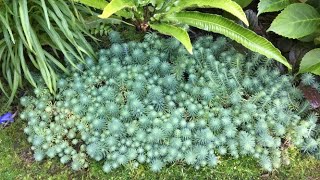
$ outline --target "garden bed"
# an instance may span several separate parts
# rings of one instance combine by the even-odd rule
[[[2,67],[0,78],[0,105],[0,131],[0,179],[296,179],[318,179],[320,175],[320,152],[319,99],[320,95],[319,70],[319,22],[311,23],[305,21],[320,18],[320,4],[315,0],[295,2],[287,1],[281,4],[271,0],[228,0],[218,2],[198,0],[162,1],[126,1],[120,0],[58,1],[21,0],[17,1],[0,1],[0,25],[5,28],[0,33],[0,63]],[[223,34],[224,38],[212,33]],[[301,16],[300,10],[307,13]],[[300,28],[308,25],[308,29]]]

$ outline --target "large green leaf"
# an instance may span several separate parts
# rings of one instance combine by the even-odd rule
[[[173,7],[167,12],[168,16],[169,14],[179,12],[184,9],[191,7],[210,8],[218,8],[226,11],[230,13],[238,18],[242,21],[247,25],[249,25],[248,21],[245,14],[242,9],[240,5],[239,5],[235,2],[231,0],[179,0],[177,5]]]
[[[254,0],[232,0],[239,4],[242,8],[246,7]]]
[[[320,16],[318,12],[311,6],[307,4],[301,3],[296,3],[290,5],[281,12],[272,23],[270,29],[269,27],[268,31],[272,31],[282,36],[290,38],[300,38],[308,35],[316,31],[320,24]]]
[[[97,17],[103,18],[107,18],[111,16],[113,14],[125,8],[132,7],[136,6],[135,5],[133,0],[113,0],[103,9],[103,13]]]
[[[319,27],[316,31],[311,34],[308,35],[301,38],[298,38],[299,41],[306,42],[314,42],[315,39],[320,36],[320,29]]]
[[[174,37],[178,40],[183,44],[190,54],[192,54],[192,46],[188,33],[183,29],[182,28],[167,24],[161,23],[163,24],[150,24],[150,27],[153,29],[158,31],[163,34],[169,35]]]
[[[251,50],[259,53],[264,55],[269,58],[273,58],[286,66],[291,70],[291,65],[287,61],[281,54],[281,52],[276,48],[269,41],[262,37],[256,34],[252,31],[245,28],[237,24],[230,20],[218,15],[209,14],[197,12],[180,12],[167,18],[169,21],[184,23],[204,30],[222,34],[236,41]]]
[[[301,73],[310,72],[315,74],[320,75],[320,48],[319,48],[311,50],[307,53],[306,54],[302,59],[301,63],[300,64],[300,68],[299,73]]]
[[[258,5],[258,15],[259,15],[266,12],[272,12],[279,11],[283,9],[289,5],[291,4],[290,0],[260,0],[259,4]]]
[[[97,9],[104,10],[104,9],[109,3],[107,1],[103,0],[71,0],[74,2],[81,3],[90,7],[96,8]],[[132,12],[130,12],[122,10],[121,12],[121,10],[115,13],[115,14],[122,17],[127,18],[132,18],[133,16]]]

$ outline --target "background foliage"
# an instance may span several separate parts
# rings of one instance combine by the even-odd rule
[[[75,2],[80,2],[93,7],[101,9],[102,4],[104,4],[103,13],[98,17],[103,18],[108,18],[114,14],[130,21],[137,26],[137,28],[143,31],[147,31],[149,27],[161,33],[175,37],[185,46],[190,53],[192,53],[192,47],[190,39],[186,29],[184,27],[188,25],[204,30],[222,34],[240,43],[251,50],[263,54],[269,58],[273,58],[291,69],[290,65],[277,49],[268,41],[264,38],[259,36],[253,32],[220,15],[208,13],[201,13],[197,11],[189,11],[195,8],[214,8],[221,9],[233,15],[248,25],[247,19],[240,5],[231,0],[211,0],[207,1],[201,0],[195,1],[181,0],[177,1],[161,0],[113,0],[109,3],[99,0],[89,1],[78,0]],[[247,5],[249,3],[243,1],[243,5]]]
[[[310,0],[299,2],[300,1],[284,0],[280,1],[270,0],[260,0],[258,7],[258,14],[262,14],[268,12],[273,12],[283,10],[279,14],[274,20],[268,30],[268,31],[272,31],[284,37],[294,39],[298,39],[304,42],[311,42],[313,41],[316,47],[320,44],[320,13],[319,9],[320,5],[318,0]],[[320,75],[320,63],[319,48],[315,48],[307,53],[302,59],[300,67],[299,73],[310,72],[315,74]]]

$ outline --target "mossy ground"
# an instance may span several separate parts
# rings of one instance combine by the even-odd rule
[[[148,166],[141,165],[135,169],[129,164],[106,175],[102,170],[102,162],[97,162],[91,161],[89,169],[76,172],[72,171],[68,165],[62,165],[57,159],[47,160],[40,162],[35,162],[29,145],[23,132],[25,123],[17,117],[14,123],[8,127],[0,129],[0,179],[6,180],[15,179],[171,179],[169,180],[178,179],[253,179],[320,179],[320,161],[314,159],[313,157],[303,156],[294,149],[290,149],[291,159],[291,164],[280,168],[271,173],[266,173],[261,170],[254,159],[247,157],[241,158],[236,160],[232,159],[224,158],[216,168],[202,168],[197,170],[182,163],[177,162],[165,168],[159,173],[155,173],[151,172]],[[0,107],[0,115],[10,109]],[[4,104],[4,100],[0,100],[0,104]]]

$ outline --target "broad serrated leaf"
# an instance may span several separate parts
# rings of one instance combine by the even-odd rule
[[[239,4],[242,8],[246,7],[254,0],[232,0]]]
[[[182,10],[191,7],[210,8],[218,8],[230,13],[231,14],[235,16],[245,23],[248,27],[249,24],[245,14],[240,5],[235,2],[231,0],[184,0],[179,0],[178,3],[167,12],[168,15],[172,13],[180,12]]]
[[[300,68],[299,73],[301,73],[310,72],[315,74],[320,75],[320,48],[315,48],[317,49],[314,49],[305,54],[305,55],[302,59],[300,64]]]
[[[107,18],[111,16],[113,14],[125,8],[132,7],[134,7],[135,6],[134,1],[130,0],[113,0],[103,9],[103,13],[97,17],[103,18]]]
[[[291,4],[290,0],[260,0],[259,4],[258,5],[258,15],[263,14],[261,13],[272,12],[279,11],[285,8],[289,5]]]
[[[194,54],[192,52],[192,46],[188,33],[183,29],[182,28],[167,24],[161,23],[163,24],[150,24],[150,27],[153,29],[158,31],[163,34],[169,35],[174,37],[178,40],[183,44],[190,54]]]
[[[272,23],[270,29],[269,27],[268,31],[272,31],[284,37],[297,39],[308,35],[316,31],[320,24],[320,16],[318,12],[311,6],[307,4],[301,3],[295,3],[297,4],[292,4],[290,5],[281,12]]]
[[[259,53],[264,55],[269,58],[272,58],[283,64],[291,70],[291,65],[287,61],[281,54],[279,50],[273,46],[273,44],[266,39],[258,35],[252,31],[245,28],[237,24],[230,20],[218,15],[209,14],[197,12],[180,12],[167,18],[174,22],[178,22],[190,25],[204,30],[222,34],[236,41],[251,50]]]
[[[308,35],[301,38],[298,38],[299,41],[306,42],[313,42],[315,38],[319,37],[320,35],[320,29],[319,27],[316,31],[311,34]]]

